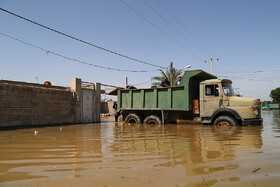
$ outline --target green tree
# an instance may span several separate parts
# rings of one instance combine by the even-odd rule
[[[275,103],[280,103],[280,87],[277,88],[272,90],[271,89],[270,96],[272,98],[272,102]]]
[[[163,70],[160,70],[161,76],[156,76],[152,77],[152,80],[157,81],[152,83],[153,86],[159,86],[161,82],[162,81],[163,81],[165,76],[167,77],[170,82],[171,85],[171,78],[170,69],[167,69],[165,73]],[[172,71],[172,78],[173,78],[172,80],[173,86],[177,84],[178,80],[178,78],[182,75],[183,71],[182,69],[177,69],[173,67],[171,71]]]
[[[272,101],[262,101],[262,106],[266,106],[268,104],[272,104]]]

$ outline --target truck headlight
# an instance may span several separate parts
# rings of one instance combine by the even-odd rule
[[[259,113],[258,109],[256,109],[252,112],[256,115],[260,114]]]
[[[259,115],[259,106],[257,105],[253,105],[252,107],[251,105],[251,109],[255,115]]]

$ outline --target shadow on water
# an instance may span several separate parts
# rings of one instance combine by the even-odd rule
[[[267,167],[261,163],[266,150],[270,151],[268,142],[279,137],[279,111],[264,112],[264,126],[240,126],[224,128],[219,128],[214,126],[192,125],[143,125],[119,123],[109,121],[96,124],[26,129],[0,132],[0,184],[23,185],[61,184],[66,185],[75,184],[75,179],[83,179],[84,182],[78,182],[77,184],[88,186],[88,184],[100,186],[127,186],[138,184],[138,186],[150,186],[164,184],[168,186],[177,184],[179,186],[208,186],[220,184],[238,183],[247,185],[248,180],[252,175],[252,170],[258,167],[263,168]],[[274,165],[279,167],[279,163],[275,161]],[[73,179],[72,183],[68,179]]]

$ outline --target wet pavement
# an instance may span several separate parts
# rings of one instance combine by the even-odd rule
[[[99,124],[94,124],[54,127],[24,129],[4,131],[0,131],[0,186],[104,186],[108,187],[115,186],[201,186],[279,186],[280,180],[280,111],[263,111],[264,126],[241,126],[225,128],[218,128],[214,126],[206,125],[132,125],[110,121]]]

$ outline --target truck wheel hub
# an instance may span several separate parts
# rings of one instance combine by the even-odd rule
[[[226,121],[222,121],[218,123],[217,126],[226,127],[231,125]]]

